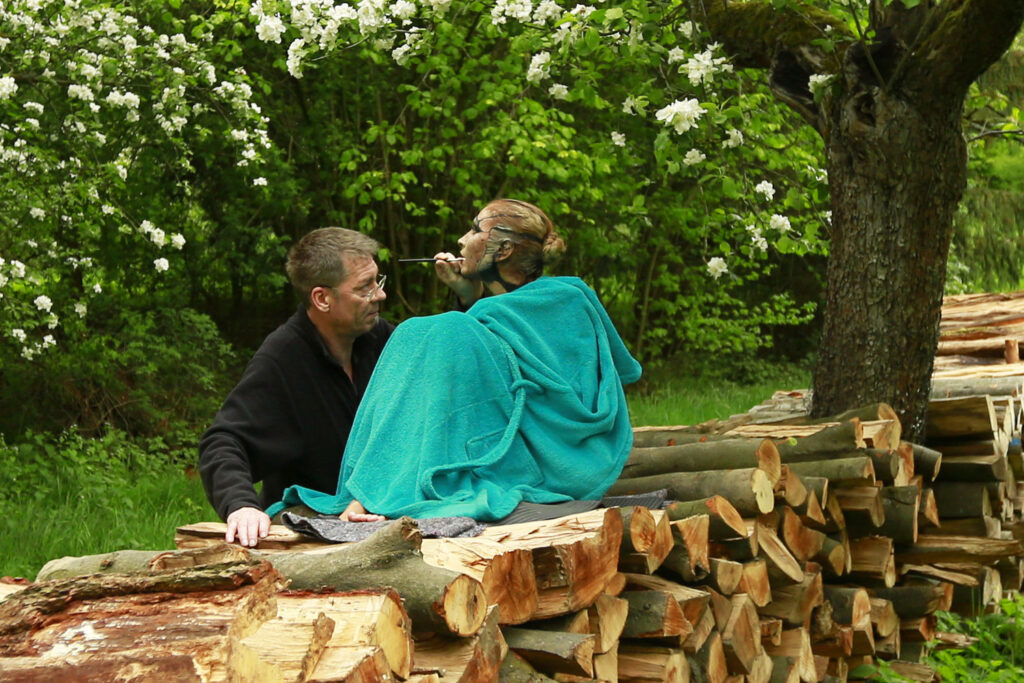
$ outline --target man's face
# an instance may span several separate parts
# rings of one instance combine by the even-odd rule
[[[370,257],[345,256],[345,263],[348,276],[338,285],[330,290],[332,299],[329,313],[332,329],[340,335],[356,337],[370,331],[378,319],[381,303],[387,298],[383,288],[378,288],[379,271],[377,263]]]

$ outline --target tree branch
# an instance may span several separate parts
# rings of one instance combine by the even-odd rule
[[[952,95],[962,97],[970,85],[1008,49],[1024,21],[1024,0],[947,0],[934,8],[935,18],[929,22],[929,30],[921,42],[916,64],[908,65],[908,72],[921,71],[911,76],[913,81],[928,84],[941,97]]]

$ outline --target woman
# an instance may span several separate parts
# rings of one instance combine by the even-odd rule
[[[372,521],[404,515],[420,518],[464,515],[490,522],[508,516],[520,502],[548,503],[600,497],[620,473],[633,441],[622,384],[637,381],[642,370],[627,350],[593,291],[575,277],[542,277],[543,265],[564,253],[565,245],[542,210],[525,202],[503,198],[486,205],[459,243],[462,261],[447,252],[436,255],[436,272],[469,310],[407,320],[396,329],[382,355],[359,408],[343,460],[337,493],[330,495],[293,486],[268,514],[297,503],[349,521]]]

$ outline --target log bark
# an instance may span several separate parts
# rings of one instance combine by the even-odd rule
[[[856,539],[851,539],[850,546],[852,566],[851,572],[882,581],[886,586],[894,586],[896,579],[896,563],[894,555],[892,539],[886,537],[870,536]]]
[[[707,514],[709,518],[709,538],[715,540],[749,536],[750,533],[737,509],[725,498],[719,494],[702,499],[693,501],[678,501],[667,505],[664,509],[670,520],[674,521],[702,514]]]
[[[840,484],[853,485],[870,485],[875,483],[875,472],[871,458],[867,456],[795,463],[787,463],[791,470],[801,476],[822,476],[828,479],[832,485]]]
[[[736,470],[683,473],[676,473],[631,479],[619,479],[606,493],[611,496],[650,492],[668,488],[669,497],[679,500],[695,500],[707,498],[714,495],[721,495],[730,501],[741,515],[768,512],[774,508],[773,486],[764,471],[754,468]]]
[[[672,549],[674,542],[668,514],[662,510],[651,510],[641,507],[635,508],[622,508],[623,532],[619,560],[620,571],[648,573],[652,573],[661,565]]]
[[[738,594],[731,599],[731,613],[722,632],[722,645],[729,670],[734,673],[752,674],[754,661],[760,656],[763,650],[761,643],[759,618],[754,603],[744,594]]]
[[[326,588],[337,590],[357,590],[387,586],[394,588],[404,599],[415,631],[443,632],[463,636],[473,635],[480,629],[487,614],[487,599],[480,582],[466,575],[426,564],[420,552],[422,538],[412,519],[401,518],[359,543],[301,552],[263,555],[290,581],[291,588],[302,590],[315,590]]]
[[[506,627],[502,632],[509,648],[528,662],[539,671],[546,674],[562,673],[579,676],[591,677],[594,673],[593,664],[595,637],[591,634],[582,634],[562,633],[515,627]]]
[[[671,682],[691,680],[691,671],[685,652],[678,648],[646,647],[634,645],[625,645],[619,647],[617,677],[621,683],[651,683],[660,681]]]
[[[436,634],[428,638],[418,639],[415,644],[414,673],[443,673],[443,681],[457,683],[488,683],[496,680],[503,661],[508,654],[508,648],[499,626],[497,608],[490,608],[487,613],[483,624],[473,637],[453,638]]]
[[[944,610],[948,610],[952,603],[953,595],[953,585],[946,582],[933,583],[896,586],[886,588],[878,587],[869,589],[872,597],[891,601],[895,613],[903,620],[915,619]]]
[[[632,591],[626,590],[619,596],[628,602],[629,608],[622,636],[628,638],[652,638],[673,637],[685,639],[693,630],[677,600],[670,592],[656,590]]]
[[[765,471],[774,486],[780,476],[779,451],[771,440],[765,439],[758,442],[747,439],[726,439],[655,448],[633,448],[619,478],[628,479],[675,472],[696,472],[712,470],[759,468]]]
[[[779,617],[790,627],[807,625],[813,610],[823,603],[823,585],[820,571],[805,572],[803,581],[794,585],[777,587],[772,592],[771,601],[760,608],[760,614]]]

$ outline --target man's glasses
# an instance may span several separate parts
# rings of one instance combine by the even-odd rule
[[[364,289],[367,291],[354,290],[353,293],[368,302],[372,302],[376,295],[383,290],[387,277],[386,275],[381,275],[377,281],[371,285],[367,285]],[[335,289],[338,285],[332,287],[327,285],[319,285],[317,286],[332,290]]]
[[[383,290],[388,275],[381,275],[374,285],[364,294],[359,295],[368,302],[370,302],[375,298],[377,294]]]

